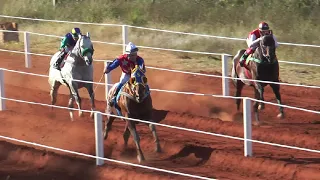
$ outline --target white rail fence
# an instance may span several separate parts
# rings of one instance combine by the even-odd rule
[[[105,160],[106,161],[126,165],[152,170],[167,173],[177,175],[194,178],[198,179],[209,180],[216,180],[216,179],[200,176],[174,171],[147,166],[131,163],[112,159],[106,158],[102,156],[96,155],[96,156],[88,154],[63,149],[36,143],[32,142],[30,142],[18,139],[0,135],[0,138],[5,140],[17,142],[39,147],[62,152],[69,153],[75,155],[87,157],[96,159],[96,165],[99,166],[103,165]],[[96,114],[99,118],[95,119],[95,125],[99,123],[103,123],[100,120],[101,114],[97,113]]]
[[[154,31],[158,31],[170,33],[189,35],[206,37],[223,39],[234,40],[239,40],[243,41],[246,39],[241,38],[237,38],[218,36],[201,34],[181,32],[175,31],[166,30],[151,28],[142,27],[126,25],[113,24],[99,23],[77,22],[65,21],[57,20],[53,20],[34,18],[18,17],[16,16],[0,15],[0,17],[6,18],[19,19],[29,20],[36,21],[53,22],[64,23],[83,24],[90,25],[107,26],[111,26],[122,27],[122,44],[116,43],[110,43],[106,42],[96,41],[97,43],[101,43],[117,45],[123,45],[123,53],[125,50],[125,45],[129,43],[128,29],[129,27],[133,28],[149,30]],[[229,86],[228,79],[224,78],[228,76],[228,57],[233,56],[225,53],[217,53],[201,52],[191,51],[179,50],[159,48],[142,46],[137,47],[144,48],[155,49],[162,50],[193,53],[203,54],[220,55],[222,62],[222,73],[223,95],[229,96]],[[31,61],[29,53],[29,39],[28,32],[24,32],[25,45],[26,67],[31,67]],[[314,47],[320,47],[319,45],[302,44],[292,43],[287,43],[279,42],[279,44],[289,45],[293,46]],[[303,65],[314,66],[320,66],[320,64],[315,64],[295,62],[283,61],[278,62],[286,63]],[[33,33],[35,34],[42,35],[39,33]],[[48,35],[54,37],[58,36]]]
[[[220,98],[241,99],[245,97],[238,97],[221,95],[205,94],[201,93],[187,92],[182,92],[171,90],[151,89],[151,91],[162,92],[172,93],[179,94],[193,95],[202,96],[208,96]],[[114,85],[113,84],[107,82],[111,82],[111,76],[109,72],[109,74],[105,74],[105,83],[95,82],[89,81],[85,81],[74,79],[73,80],[73,81],[86,83],[90,83],[98,85],[104,85],[105,87],[105,96],[107,100],[107,98],[110,86]],[[319,114],[320,112],[302,108],[284,105],[280,105],[278,104],[265,101],[261,101],[256,99],[252,99],[252,100],[269,104],[277,106],[281,106],[285,108],[289,108],[297,110]],[[33,73],[20,71],[3,68],[0,68],[0,72],[2,71],[6,71],[16,73],[30,75],[35,76],[44,77],[48,78],[50,76],[46,75]],[[303,86],[304,87],[315,88],[320,89],[320,87],[316,86]],[[286,85],[297,86],[301,86],[301,85],[292,84],[288,84]],[[270,82],[270,83],[281,84],[283,83]],[[109,63],[110,62],[105,62],[105,64]],[[267,81],[260,81],[263,82],[269,82]],[[227,77],[230,78],[232,77]],[[236,78],[239,79],[241,78]]]
[[[165,92],[169,93],[184,94],[189,95],[208,96],[221,98],[242,99],[247,99],[243,101],[244,105],[243,108],[244,112],[244,121],[249,121],[251,122],[251,111],[250,101],[248,100],[260,102],[277,106],[281,106],[285,108],[287,108],[308,112],[318,114],[320,114],[320,111],[311,110],[302,108],[285,105],[281,105],[274,103],[259,100],[247,97],[237,97],[220,95],[206,94],[197,93],[189,92],[184,92],[165,90],[155,89],[151,89],[151,91]],[[1,110],[5,110],[4,102],[6,98],[5,99],[4,84],[4,74],[3,72],[5,71],[29,75],[44,77],[49,77],[48,75],[44,75],[13,70],[6,69],[4,68],[0,68],[0,76],[1,74],[0,81],[0,87],[1,91],[0,92],[1,101],[0,105],[2,103],[4,108],[0,109]],[[91,83],[99,85],[112,86],[113,84],[100,83],[87,81],[83,81],[74,79],[74,81],[82,82],[87,83]],[[55,107],[59,107],[60,106],[53,106]],[[40,105],[44,105],[46,104],[42,104]],[[65,107],[60,107],[62,108],[64,108]]]
[[[222,64],[222,74],[221,79],[222,77],[222,94],[226,96],[229,96],[229,92],[230,92],[228,75],[229,67],[228,68],[229,57],[233,55],[231,55],[223,53],[219,53],[203,52],[190,51],[171,49],[160,48],[143,46],[139,46],[137,47],[144,48],[171,51],[180,52],[193,53],[204,54],[217,55],[221,56]],[[35,54],[36,56],[36,53],[31,53],[30,50],[30,34],[59,38],[63,38],[60,36],[46,34],[21,31],[0,30],[0,31],[13,32],[19,32],[24,34],[24,47],[25,51],[23,52],[18,52],[20,53],[24,53],[25,55],[25,67],[30,68],[32,67],[31,54]],[[125,46],[128,42],[128,26],[126,25],[122,25],[122,38],[123,42],[122,44],[118,43],[114,43],[98,41],[92,41],[96,43],[101,43],[113,45],[119,45],[123,46],[123,52],[125,48]],[[297,62],[282,61],[278,61],[281,62],[300,65],[314,66],[316,66],[320,67],[320,64],[301,63]],[[0,51],[5,51],[4,49],[0,49]],[[17,52],[19,51],[14,51]],[[46,55],[49,56],[51,55]]]
[[[74,24],[90,25],[105,26],[123,27],[125,26],[133,28],[142,29],[153,31],[157,31],[171,33],[189,35],[206,37],[223,39],[230,40],[245,41],[245,39],[243,38],[228,37],[220,36],[210,35],[195,33],[189,33],[176,31],[168,30],[164,30],[160,29],[143,27],[128,25],[121,24],[101,23],[78,22],[77,22],[61,20],[54,20],[37,18],[33,18],[14,16],[4,15],[0,15],[0,17],[5,18],[17,19],[26,20],[36,21],[49,22],[63,23]],[[303,44],[299,43],[279,42],[279,44],[287,45],[292,46],[311,47],[320,47],[320,45]]]
[[[251,136],[251,101],[256,101],[274,105],[278,105],[278,104],[256,100],[251,98],[241,98],[239,99],[243,99],[243,110],[244,114],[243,118],[244,122],[244,138],[235,137],[219,134],[218,134],[179,127],[156,123],[152,123],[156,125],[210,135],[234,139],[240,140],[244,140],[244,156],[252,156],[252,142],[300,150],[311,152],[320,153],[320,150],[315,150],[278,144],[253,140]],[[2,138],[42,147],[66,152],[89,157],[96,158],[96,165],[102,165],[104,160],[149,169],[190,177],[202,179],[211,179],[205,177],[197,176],[171,171],[145,166],[104,158],[103,155],[102,124],[102,115],[111,115],[99,112],[95,112],[95,121],[96,149],[97,156],[94,156],[70,151],[20,140],[3,136],[0,136]],[[223,90],[223,95],[214,95],[186,92],[182,92],[154,89],[150,89],[155,91],[197,95],[230,98],[236,98],[229,95],[228,78],[228,57],[232,55],[221,53],[200,52],[169,49],[160,48],[141,46],[137,47],[171,51],[203,54],[220,55],[222,56],[222,76],[213,75],[172,70],[165,69],[161,68],[149,67],[154,69],[198,75],[202,75],[222,78]],[[59,22],[81,24],[86,24],[108,26],[117,26],[122,27],[122,44],[96,41],[92,42],[108,44],[125,46],[128,42],[128,27],[152,30],[173,33],[199,36],[233,40],[244,40],[246,39],[217,36],[180,32],[140,27],[124,25],[77,22],[37,19],[0,15],[0,17],[21,19],[41,21],[52,22]],[[4,75],[3,71],[19,72],[20,73],[32,75],[36,75],[36,74],[9,70],[0,68],[0,112],[6,109],[5,104],[5,100],[7,100],[19,102],[66,109],[70,109],[70,108],[32,102],[7,98],[5,96],[4,79]],[[5,50],[0,49],[2,51],[21,53],[25,54],[25,66],[30,69],[31,65],[31,54],[46,56],[52,56],[50,55],[31,53],[30,50],[30,41],[29,34],[35,34],[61,38],[60,36],[40,34],[41,33],[24,32],[24,42],[25,52]],[[281,106],[313,113],[320,114],[320,111],[315,111],[291,106],[281,105]],[[290,43],[280,43],[278,44],[309,47],[320,47],[319,45],[314,45]],[[110,76],[106,75],[105,79],[106,83],[94,83],[105,85],[106,92],[108,92],[108,86],[112,85]],[[319,64],[302,63],[285,61],[281,61],[279,62],[293,64],[313,66],[320,66]],[[316,88],[320,88],[316,86],[307,86],[295,84],[283,83],[277,83],[280,84]],[[151,122],[142,120],[127,118],[131,120],[142,122]],[[38,75],[38,76],[49,77],[45,75]],[[120,118],[118,116],[112,115],[114,116]]]
[[[277,82],[256,80],[254,80],[239,78],[233,78],[228,76],[228,64],[226,63],[222,63],[223,73],[226,73],[221,75],[217,75],[198,73],[188,72],[184,71],[167,69],[164,68],[152,67],[147,66],[148,68],[153,69],[165,71],[181,73],[194,75],[211,77],[222,78],[222,94],[225,96],[229,96],[229,90],[230,92],[229,85],[229,79],[234,79],[259,82],[284,85],[299,87],[314,88],[320,88],[319,86],[318,86],[296,84]],[[4,49],[0,49],[0,51],[18,53],[22,54],[26,54],[25,59],[25,64],[27,68],[32,66],[31,65],[31,60],[30,55],[34,55],[50,57],[53,55],[26,52],[9,50]],[[105,75],[105,83],[107,84],[111,84],[111,73]],[[105,62],[105,66],[107,66],[107,62],[108,63],[112,62],[109,60],[95,60],[93,61]],[[227,62],[227,55],[222,55],[224,61]],[[106,86],[106,98],[107,96],[108,88],[110,87]]]
[[[304,151],[316,153],[320,153],[320,150],[316,150],[304,148],[285,145],[255,140],[252,139],[251,126],[251,109],[250,100],[255,100],[251,98],[244,98],[243,101],[244,105],[243,108],[244,114],[243,118],[244,122],[244,138],[237,137],[198,130],[180,127],[158,123],[151,122],[147,120],[143,120],[130,118],[124,118],[126,119],[139,122],[146,123],[150,123],[159,126],[181,130],[198,133],[220,137],[222,137],[236,140],[240,140],[244,141],[244,156],[249,157],[253,155],[252,142],[280,147],[287,148]],[[105,161],[109,161],[139,167],[164,172],[190,177],[202,179],[208,179],[210,178],[176,172],[157,168],[145,166],[138,165],[121,161],[104,158],[104,152],[102,132],[103,130],[102,119],[102,115],[111,116],[118,118],[123,118],[125,117],[95,111],[94,122],[95,132],[96,156],[80,153],[76,152],[48,146],[38,144],[15,139],[10,137],[0,136],[2,138],[15,141],[55,150],[84,156],[89,157],[96,158],[96,165],[99,166],[103,165]],[[4,97],[0,97],[0,100],[5,100],[36,105],[72,110],[77,110],[79,109],[40,103],[14,99]],[[92,112],[89,110],[80,110],[86,112]],[[3,81],[0,83],[3,88]],[[316,113],[320,114],[320,112]]]
[[[236,99],[243,99],[243,110],[244,134],[244,138],[235,137],[226,135],[202,131],[180,127],[157,123],[151,123],[156,125],[171,128],[215,136],[240,140],[244,140],[244,156],[253,156],[252,142],[280,147],[283,147],[292,149],[301,150],[309,152],[320,153],[320,151],[316,150],[273,143],[254,140],[252,140],[251,110],[251,101],[259,101],[254,99],[245,97],[246,98],[239,97]],[[9,137],[1,136],[0,137],[9,140],[13,140],[33,145],[47,148],[61,151],[84,156],[96,158],[96,165],[103,165],[105,160],[108,161],[140,167],[184,176],[197,178],[202,179],[210,179],[210,178],[198,176],[156,168],[152,167],[144,166],[109,159],[103,157],[104,153],[103,141],[102,132],[103,128],[102,121],[102,115],[106,115],[113,116],[119,118],[124,118],[119,116],[103,113],[96,111],[94,123],[95,123],[96,156],[89,155],[72,151],[65,150],[48,146],[40,145],[35,143],[14,139]],[[0,107],[0,111],[6,110],[5,104],[5,100],[31,104],[58,108],[62,109],[77,110],[76,108],[70,108],[59,106],[27,101],[8,98],[5,97],[4,76],[4,71],[17,72],[24,74],[41,76],[42,77],[47,77],[49,76],[30,73],[11,70],[0,68]],[[183,94],[219,97],[226,98],[225,96],[221,95],[214,95],[195,93],[173,91],[150,89],[154,91],[170,92]],[[295,109],[313,113],[320,114],[320,111],[316,111],[300,108],[282,105],[283,107]],[[125,118],[127,119],[144,123],[149,123],[151,122],[149,121],[130,118]],[[269,104],[276,105],[278,104],[262,101],[258,102],[263,102]],[[86,110],[81,110],[84,112],[90,112],[92,111]],[[94,83],[97,84],[105,84],[103,83]],[[237,98],[235,97],[227,97],[230,98]]]

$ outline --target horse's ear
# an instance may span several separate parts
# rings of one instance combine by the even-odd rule
[[[90,34],[91,33],[87,32],[86,35],[89,39],[90,38]]]

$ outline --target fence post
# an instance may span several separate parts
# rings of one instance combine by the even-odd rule
[[[107,84],[111,84],[112,82],[111,77],[111,73],[107,73],[109,74],[105,74],[105,98],[107,101],[108,95],[108,93],[111,88],[111,86]],[[105,61],[104,63],[105,67],[106,67],[112,62]]]
[[[4,73],[2,69],[0,69],[0,111],[6,110],[5,109],[5,99],[2,99],[3,96],[3,98],[5,97],[4,90]]]
[[[123,53],[125,53],[125,47],[127,43],[128,45],[128,26],[126,25],[122,25],[122,39],[123,43],[122,41],[123,47]]]
[[[29,53],[30,53],[30,43],[29,34],[28,32],[24,32],[24,41],[25,57],[25,67],[27,68],[31,68],[31,57]]]
[[[54,8],[56,6],[57,2],[57,0],[52,0],[53,6]]]
[[[95,131],[96,149],[96,156],[102,158],[104,158],[104,146],[103,137],[102,130],[103,132],[102,123],[102,116],[100,112],[95,112],[94,117]],[[96,165],[99,166],[104,164],[104,160],[96,158]]]
[[[229,96],[229,80],[228,78],[224,78],[228,76],[228,56],[225,54],[220,55],[222,56],[222,77],[223,75],[222,80],[222,89],[223,93],[222,91],[223,96]]]
[[[248,139],[251,140],[252,138],[252,132],[251,115],[251,102],[249,98],[244,98],[243,101],[243,115],[244,133],[244,156],[249,157],[247,156],[251,157],[252,155],[252,142],[250,141],[248,141]]]

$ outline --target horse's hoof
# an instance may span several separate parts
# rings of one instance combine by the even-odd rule
[[[83,112],[81,111],[79,111],[79,115],[78,113],[79,117],[83,117]]]
[[[141,156],[138,155],[137,158],[139,163],[141,163],[145,161],[145,159],[143,155]]]
[[[162,151],[162,150],[160,146],[160,145],[156,147],[156,151],[157,153],[161,153]]]
[[[258,107],[259,110],[263,110],[265,107],[265,106],[260,104]]]
[[[255,126],[259,126],[260,125],[260,121],[256,121],[253,123]]]
[[[282,119],[284,118],[284,114],[282,113],[281,113],[277,115],[277,118]]]
[[[72,122],[74,120],[73,113],[74,112],[69,112],[70,118]]]
[[[94,113],[95,112],[91,111],[90,116],[91,119],[94,119]]]

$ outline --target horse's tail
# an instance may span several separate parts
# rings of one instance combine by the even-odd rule
[[[241,56],[244,54],[245,50],[246,49],[240,49],[240,51],[239,49],[237,53],[233,58],[233,63],[232,61],[233,65],[233,73],[232,71],[233,77],[238,78],[239,78],[237,71],[236,72],[238,62],[239,62]]]

